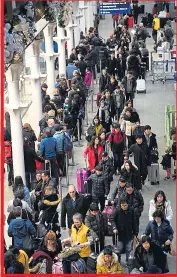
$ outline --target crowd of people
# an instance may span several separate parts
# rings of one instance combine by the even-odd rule
[[[133,102],[135,96],[137,79],[146,73],[141,68],[142,61],[147,63],[146,39],[151,35],[143,29],[143,24],[139,25],[136,38],[132,39],[127,24],[123,25],[125,18],[121,17],[122,25],[118,25],[105,44],[94,28],[90,28],[87,34],[81,34],[81,39],[78,46],[72,50],[66,69],[66,79],[57,77],[52,98],[48,94],[48,87],[46,83],[42,84],[41,91],[43,118],[39,121],[40,134],[35,134],[29,123],[23,124],[25,175],[25,180],[20,176],[14,176],[9,114],[5,114],[6,124],[4,132],[5,156],[5,162],[8,166],[8,185],[12,187],[14,198],[8,204],[8,218],[4,217],[4,223],[8,225],[8,236],[12,238],[12,244],[8,250],[4,241],[4,262],[5,273],[34,273],[39,274],[46,273],[50,274],[61,273],[71,274],[78,273],[119,274],[123,273],[123,267],[121,261],[121,254],[126,253],[126,265],[130,272],[149,273],[165,273],[169,271],[167,261],[167,254],[176,255],[172,245],[174,234],[171,224],[173,213],[170,201],[162,190],[157,191],[150,202],[147,226],[142,234],[138,233],[142,214],[144,207],[144,200],[141,192],[146,180],[150,175],[152,163],[158,163],[158,142],[147,121],[142,127],[140,117]],[[66,196],[61,199],[59,186],[60,178],[68,174],[66,164],[72,155],[73,141],[82,140],[82,122],[85,117],[85,104],[92,91],[92,78],[96,83],[96,71],[102,73],[99,82],[99,92],[97,96],[97,111],[85,134],[85,138],[87,142],[83,157],[87,165],[85,171],[81,170],[77,173],[77,184],[70,185]],[[172,178],[169,158],[174,157],[175,144],[172,149],[166,149],[162,164],[167,173],[166,179]],[[106,235],[112,236],[112,245],[106,245],[105,239]],[[61,240],[62,231],[68,228],[68,238]],[[112,191],[113,178],[116,179],[117,185]],[[139,44],[139,40],[142,35],[144,44]],[[133,154],[134,164],[130,161]]]

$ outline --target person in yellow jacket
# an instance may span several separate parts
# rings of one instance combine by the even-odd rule
[[[88,227],[84,224],[83,223],[83,219],[81,214],[80,213],[76,213],[73,217],[73,221],[74,223],[71,228],[71,238],[64,239],[61,244],[65,243],[64,244],[70,243],[72,247],[77,246],[78,246],[82,249],[81,250],[79,253],[80,257],[86,261],[87,261],[87,259],[90,255],[91,254],[91,250],[90,246],[93,242],[93,238],[92,237],[91,232]]]
[[[17,249],[18,248],[15,248],[11,250],[14,255],[16,256],[16,260],[21,263],[24,267],[24,274],[30,274],[29,267],[29,260],[28,256],[25,251]]]
[[[160,17],[159,19],[156,13],[154,16],[153,23],[153,27],[152,36],[156,44],[157,44],[157,33],[159,29],[160,31]]]
[[[99,274],[122,274],[123,272],[122,267],[118,260],[118,257],[112,250],[109,246],[106,246],[103,252],[103,253],[100,254],[97,259],[97,268],[96,273]]]

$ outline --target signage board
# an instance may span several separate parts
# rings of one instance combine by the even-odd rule
[[[100,14],[129,14],[130,12],[130,4],[128,4],[125,2],[104,2],[100,4]]]

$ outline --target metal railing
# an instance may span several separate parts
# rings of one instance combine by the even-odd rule
[[[174,105],[166,105],[165,108],[165,131],[166,145],[167,147],[171,147],[172,143],[171,138],[171,133],[172,129],[176,128],[176,106]]]

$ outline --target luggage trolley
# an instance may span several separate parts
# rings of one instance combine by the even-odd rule
[[[164,52],[157,53],[153,52],[151,52],[151,62],[152,78],[152,82],[153,84],[158,81],[162,81],[163,83],[164,84],[166,80],[165,75],[164,57]]]

